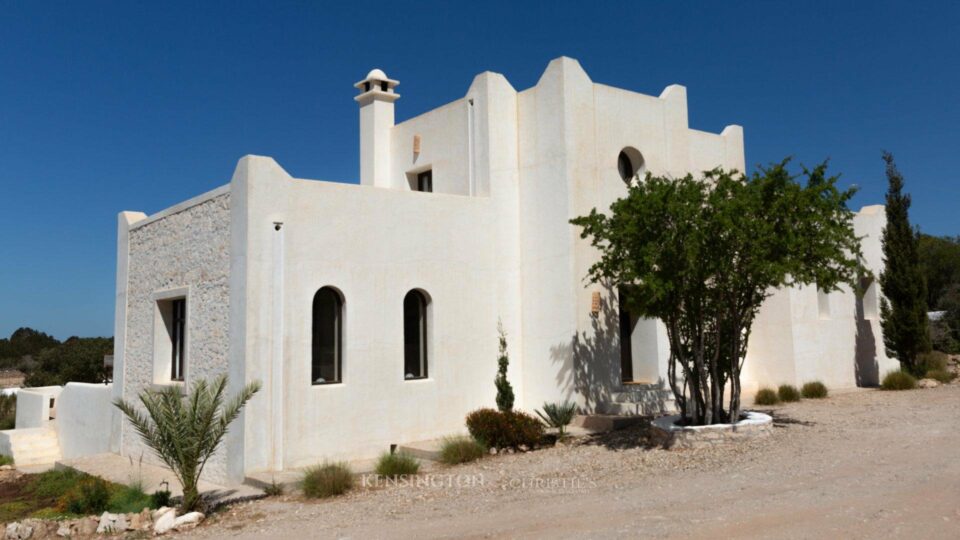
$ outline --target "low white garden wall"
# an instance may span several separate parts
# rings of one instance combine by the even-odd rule
[[[118,432],[116,428],[118,413],[112,403],[112,384],[95,384],[71,382],[64,387],[58,401],[56,425],[63,458],[67,459],[111,452],[118,448]]]
[[[56,410],[57,400],[62,390],[60,386],[28,388],[19,390],[17,394],[16,421],[15,425],[16,429],[45,427],[51,418],[50,401],[54,399],[54,406]]]

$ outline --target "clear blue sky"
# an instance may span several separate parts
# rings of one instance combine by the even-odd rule
[[[808,165],[830,157],[833,169],[861,187],[855,206],[881,203],[885,187],[880,150],[894,152],[914,199],[912,217],[926,233],[960,235],[960,197],[957,161],[960,139],[960,3],[789,2],[548,2],[458,3],[273,2],[0,2],[0,337],[25,324],[64,338],[73,335],[113,335],[116,215],[120,210],[156,211],[227,182],[239,157],[250,153],[272,156],[295,177],[358,181],[357,112],[352,84],[376,66],[401,81],[398,121],[462,96],[477,73],[488,70],[504,73],[517,90],[533,86],[550,59],[563,55],[578,59],[594,81],[655,95],[672,82],[688,86],[691,127],[716,132],[732,122],[745,126],[747,164],[767,163],[791,155]]]

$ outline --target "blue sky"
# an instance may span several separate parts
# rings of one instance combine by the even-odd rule
[[[246,154],[271,155],[295,177],[356,182],[358,174],[357,113],[352,85],[374,66],[401,80],[398,121],[462,96],[476,73],[488,70],[504,73],[517,90],[533,86],[550,59],[563,55],[578,59],[594,81],[655,95],[672,82],[688,86],[691,127],[714,132],[733,122],[745,126],[747,164],[767,163],[789,155],[808,165],[829,158],[846,183],[861,186],[855,206],[881,203],[885,187],[880,150],[894,152],[914,200],[912,219],[931,235],[960,234],[960,195],[956,162],[960,137],[960,3],[812,2],[511,2],[490,3],[240,2],[0,2],[0,337],[25,324],[57,335],[113,335],[116,215],[120,210],[156,211],[227,182],[239,157]]]

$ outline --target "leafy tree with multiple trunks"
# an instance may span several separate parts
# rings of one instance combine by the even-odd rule
[[[863,271],[859,243],[853,228],[853,213],[846,207],[855,190],[839,190],[836,176],[828,176],[826,163],[802,171],[803,185],[788,169],[788,159],[748,175],[718,169],[706,172],[700,179],[689,175],[679,179],[649,175],[630,184],[627,196],[612,203],[609,215],[596,212],[570,220],[600,253],[600,258],[589,270],[588,281],[621,287],[627,310],[641,316],[658,318],[666,325],[670,346],[668,380],[685,423],[696,425],[723,423],[740,417],[740,376],[753,323],[763,301],[779,287],[816,284],[821,290],[837,290],[843,283],[854,287]]]

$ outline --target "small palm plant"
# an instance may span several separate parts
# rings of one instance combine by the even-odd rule
[[[211,383],[201,379],[193,385],[188,396],[184,396],[178,387],[167,387],[160,391],[147,390],[138,395],[146,415],[132,404],[122,399],[115,400],[114,404],[126,416],[142,439],[175,474],[183,487],[182,513],[194,511],[200,504],[198,485],[200,475],[207,461],[216,451],[227,432],[229,426],[238,416],[242,408],[260,388],[260,382],[249,383],[230,401],[224,402],[227,383],[227,376],[219,376]]]
[[[544,403],[543,408],[543,412],[536,410],[537,415],[542,419],[547,426],[557,428],[558,432],[558,436],[562,438],[565,434],[565,427],[571,423],[576,413],[576,404],[569,402],[561,403]]]

